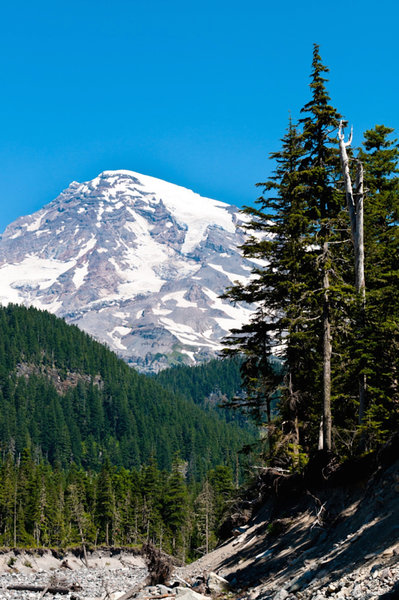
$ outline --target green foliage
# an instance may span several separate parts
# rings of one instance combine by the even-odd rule
[[[241,360],[237,358],[221,360],[215,359],[200,365],[189,367],[184,365],[161,371],[154,377],[163,387],[181,395],[207,410],[216,409],[218,413],[224,417],[227,422],[238,421],[245,426],[245,421],[234,411],[221,410],[220,405],[240,392],[242,387],[242,383],[240,374]]]
[[[364,361],[368,387],[366,416],[364,424],[377,443],[387,439],[388,434],[399,427],[399,386],[398,382],[399,330],[399,150],[396,138],[392,139],[393,129],[378,124],[373,130],[366,131],[364,135],[364,149],[358,153],[364,165],[367,192],[365,203],[365,246],[366,256],[365,273],[367,294],[364,326],[361,337],[357,345],[357,361]]]
[[[259,208],[246,208],[244,212],[251,218],[245,229],[252,233],[242,248],[244,256],[266,261],[267,267],[253,268],[254,279],[247,285],[237,285],[227,290],[225,296],[233,301],[244,301],[255,304],[254,317],[239,330],[233,330],[231,337],[227,339],[226,355],[243,355],[242,374],[246,395],[240,403],[248,407],[258,424],[267,425],[269,452],[273,455],[278,436],[274,430],[273,417],[271,408],[273,399],[278,395],[286,442],[303,446],[306,452],[317,447],[319,428],[316,423],[323,400],[323,326],[327,305],[324,282],[327,272],[332,279],[328,302],[338,313],[338,301],[334,306],[334,298],[342,294],[342,276],[332,251],[325,252],[326,244],[341,242],[341,209],[335,190],[339,161],[331,140],[332,131],[338,123],[339,113],[330,105],[323,75],[326,71],[315,46],[312,65],[311,100],[302,110],[303,116],[298,126],[290,122],[287,132],[282,141],[282,150],[271,155],[276,164],[275,172],[269,181],[258,185],[263,188],[263,194],[257,201]],[[284,369],[278,372],[271,367],[274,353],[281,358]],[[329,314],[331,321],[335,315]]]
[[[286,531],[287,527],[286,523],[280,520],[276,520],[270,522],[267,527],[267,533],[272,537],[277,537],[279,536]]]
[[[287,447],[287,453],[289,457],[291,466],[291,472],[302,472],[309,460],[309,455],[303,451],[302,447],[293,443],[289,443]]]
[[[0,442],[3,453],[11,451],[14,456],[20,455],[26,446],[36,456],[66,467],[72,462],[87,469],[100,470],[107,457],[111,464],[127,468],[138,467],[154,456],[161,469],[170,469],[177,450],[188,463],[189,476],[200,480],[208,469],[220,463],[233,464],[235,452],[255,435],[251,431],[223,415],[213,406],[197,406],[192,398],[167,389],[154,378],[138,374],[106,348],[76,328],[49,314],[35,309],[11,305],[0,309]]]

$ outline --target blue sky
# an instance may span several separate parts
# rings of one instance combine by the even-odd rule
[[[399,129],[398,27],[399,9],[396,0],[315,2],[243,0],[98,0],[2,1],[0,24],[0,122],[0,231],[18,216],[33,212],[57,196],[73,180],[84,181],[107,169],[129,169],[171,181],[205,195],[238,205],[251,204],[258,194],[253,184],[266,179],[273,167],[267,156],[280,147],[290,111],[295,120],[309,96],[309,78],[313,42],[320,44],[323,60],[330,68],[328,88],[334,105],[355,127],[355,142],[360,143],[363,131],[379,123]]]

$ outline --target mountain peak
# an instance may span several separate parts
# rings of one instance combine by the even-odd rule
[[[205,198],[188,189],[156,178],[125,170],[105,171],[92,180],[81,183],[74,182],[52,202],[32,215],[20,218],[8,227],[0,242],[0,303],[14,302],[33,305],[53,312],[78,326],[108,345],[129,362],[143,369],[156,370],[177,361],[193,363],[213,356],[221,347],[221,340],[232,327],[238,326],[249,318],[250,312],[246,306],[233,306],[219,298],[227,286],[238,280],[247,282],[252,264],[240,256],[237,247],[244,242],[242,233],[236,231],[236,224],[240,219],[237,208],[216,200]]]

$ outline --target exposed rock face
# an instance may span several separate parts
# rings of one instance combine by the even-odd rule
[[[24,377],[27,381],[33,375],[40,376],[44,376],[49,379],[59,394],[63,395],[71,388],[75,388],[81,382],[92,384],[97,387],[103,388],[104,383],[99,374],[93,377],[93,376],[76,372],[71,372],[61,373],[56,367],[52,367],[48,365],[40,365],[25,363],[19,363],[16,369],[16,373],[17,377]]]
[[[0,303],[21,303],[48,310],[77,325],[100,341],[104,342],[128,362],[142,370],[156,371],[176,362],[195,363],[215,355],[221,346],[221,340],[229,330],[248,320],[250,313],[249,306],[233,306],[217,297],[235,281],[247,281],[253,264],[241,257],[238,247],[244,240],[243,234],[237,231],[236,226],[242,217],[236,208],[221,202],[202,197],[187,189],[150,177],[127,171],[106,171],[91,181],[82,184],[74,182],[52,202],[32,215],[20,218],[7,227],[0,239]]]

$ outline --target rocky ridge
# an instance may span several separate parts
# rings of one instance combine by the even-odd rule
[[[202,197],[189,190],[167,182],[130,171],[105,171],[93,180],[82,183],[74,182],[53,201],[32,215],[21,217],[7,227],[0,239],[0,303],[15,302],[48,310],[76,325],[110,347],[129,363],[144,371],[154,371],[181,362],[192,364],[214,357],[221,347],[221,341],[231,328],[239,326],[248,320],[251,313],[249,306],[241,305],[234,306],[218,297],[235,281],[247,282],[254,263],[242,258],[238,247],[244,242],[244,235],[237,228],[243,218],[238,209],[224,203]]]

